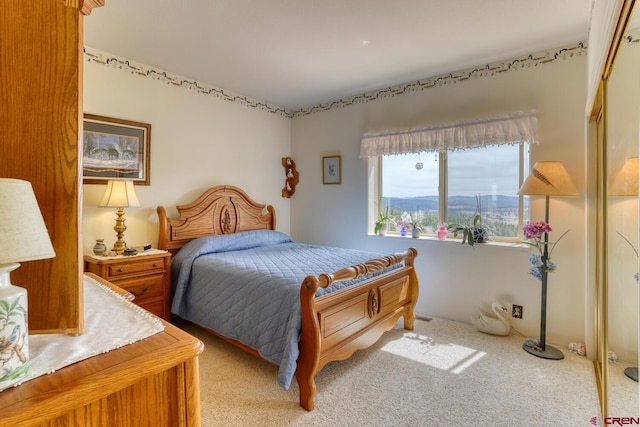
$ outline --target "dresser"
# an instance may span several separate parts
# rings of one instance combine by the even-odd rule
[[[148,311],[170,322],[169,300],[170,290],[170,264],[171,254],[166,251],[150,249],[152,250],[133,256],[126,256],[104,257],[89,255],[84,255],[84,271],[93,273],[130,293],[135,297],[133,302]]]
[[[201,425],[198,356],[203,350],[202,342],[167,322],[159,320],[164,326],[164,330],[141,340],[82,360],[48,374],[36,377],[18,386],[0,392],[0,426],[65,426],[69,427],[100,426],[119,426],[197,427]],[[106,285],[111,285],[88,272],[87,276]],[[88,304],[86,316],[92,316],[93,308]],[[73,340],[68,336],[62,336],[61,340]]]

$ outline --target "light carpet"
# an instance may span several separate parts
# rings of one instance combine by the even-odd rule
[[[314,411],[308,412],[298,406],[298,391],[296,381],[287,392],[276,383],[277,368],[244,352],[190,324],[178,325],[204,342],[206,348],[200,358],[200,379],[203,426],[518,426],[590,426],[592,417],[600,417],[593,364],[590,360],[561,348],[565,355],[562,361],[551,361],[532,356],[521,349],[523,338],[513,334],[505,337],[488,335],[477,331],[473,325],[437,318],[428,321],[418,320],[414,331],[404,331],[401,322],[370,348],[356,352],[349,360],[329,363],[316,377],[317,392]]]

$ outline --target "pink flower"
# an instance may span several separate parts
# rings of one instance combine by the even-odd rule
[[[523,228],[524,236],[528,239],[536,238],[540,238],[544,233],[548,233],[552,231],[552,229],[549,224],[544,221],[534,221],[526,224]]]

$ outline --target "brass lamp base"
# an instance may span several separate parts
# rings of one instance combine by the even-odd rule
[[[127,228],[125,225],[124,212],[122,208],[119,208],[116,213],[118,217],[115,219],[116,225],[113,227],[117,235],[117,239],[113,246],[112,251],[113,251],[120,255],[127,249],[127,244],[123,239],[124,233]]]

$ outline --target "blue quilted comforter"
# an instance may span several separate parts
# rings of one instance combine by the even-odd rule
[[[381,256],[375,253],[295,243],[286,234],[269,230],[255,230],[228,235],[210,236],[195,240],[184,246],[172,260],[173,301],[171,311],[182,318],[210,329],[244,344],[258,351],[263,358],[279,365],[278,382],[285,390],[289,388],[296,369],[301,319],[299,296],[302,281],[306,276],[332,272]],[[346,282],[335,284],[327,289],[318,289],[318,295],[350,284]]]

